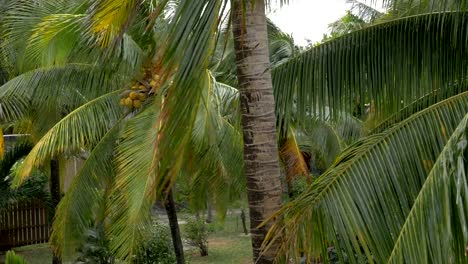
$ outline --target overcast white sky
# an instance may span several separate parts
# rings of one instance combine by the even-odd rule
[[[350,9],[351,5],[346,3],[346,0],[293,0],[290,4],[281,8],[277,7],[267,16],[285,32],[292,34],[297,45],[306,45],[307,43],[306,39],[310,40],[314,43],[322,40],[324,33],[329,33],[328,24],[333,22],[347,13],[345,11]],[[373,7],[384,13],[383,0],[357,0],[369,4],[370,2],[374,3]]]
[[[285,32],[292,34],[297,45],[306,45],[307,43],[305,39],[309,39],[313,42],[319,41],[323,38],[323,34],[328,32],[328,24],[336,20],[345,14],[349,6],[344,0],[296,0],[289,5],[278,8],[268,15],[271,20]]]

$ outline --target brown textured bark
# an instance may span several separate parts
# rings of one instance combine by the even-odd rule
[[[176,208],[173,196],[172,190],[170,190],[166,198],[165,205],[165,209],[168,216],[169,223],[173,244],[177,262],[177,264],[185,264],[183,246],[181,235],[178,223]]]
[[[55,216],[55,211],[60,201],[61,197],[60,178],[60,174],[59,163],[57,159],[52,159],[50,162],[50,190],[52,203],[54,210],[54,214]],[[52,264],[60,264],[62,263],[61,258],[54,250],[53,255]]]
[[[271,76],[264,0],[232,0],[233,24],[233,30],[241,105],[244,147],[245,174],[247,178],[247,184],[254,263],[273,263],[276,256],[277,245],[273,245],[267,252],[261,252],[261,246],[272,222],[261,228],[257,228],[260,224],[280,208],[282,195],[278,154],[275,108]]]
[[[243,229],[244,234],[247,235],[248,235],[248,231],[246,221],[245,211],[242,207],[241,211],[241,215],[240,215],[242,223]]]

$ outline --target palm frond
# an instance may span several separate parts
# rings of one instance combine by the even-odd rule
[[[319,113],[319,117],[325,117],[325,107],[330,107],[334,118],[341,112],[352,113],[356,106],[363,108],[364,104],[370,104],[375,110],[377,120],[384,119],[427,94],[438,89],[445,89],[456,83],[459,91],[466,91],[466,69],[468,62],[466,43],[468,36],[468,15],[462,11],[453,13],[428,14],[405,18],[375,25],[343,36],[322,44],[303,53],[273,70],[273,82],[278,116],[281,128],[286,129],[287,125],[293,117],[300,121],[306,121],[310,113]]]
[[[342,137],[335,128],[333,123],[324,122],[318,119],[314,124],[310,125],[305,129],[297,129],[293,132],[295,133],[300,150],[310,155],[310,163],[311,171],[315,174],[319,174],[332,165],[338,156],[345,147],[346,145],[344,142]]]
[[[363,2],[371,7],[379,7],[392,10],[399,9],[403,9],[411,7],[415,13],[409,13],[409,15],[425,13],[437,12],[442,11],[456,11],[465,10],[467,5],[466,1],[462,0],[385,0],[381,1],[371,0],[363,0]],[[357,2],[356,0],[352,2]]]
[[[361,2],[357,0],[346,0],[347,4],[351,4],[351,11],[356,15],[367,22],[371,22],[380,17],[384,14],[376,8],[373,4],[365,3]]]
[[[73,63],[60,66],[56,66],[44,68],[36,69],[18,76],[6,83],[0,87],[0,102],[1,114],[0,118],[5,122],[17,120],[28,113],[31,108],[35,110],[41,107],[52,107],[55,109],[59,109],[59,113],[68,112],[96,97],[119,88],[125,83],[132,71],[121,70],[113,73],[111,69],[91,64],[77,64]]]
[[[358,142],[343,152],[332,167],[316,180],[304,194],[294,201],[288,204],[278,213],[277,222],[269,233],[267,241],[283,238],[281,252],[298,259],[303,251],[309,257],[318,256],[322,251],[322,258],[328,258],[327,247],[334,246],[339,253],[346,253],[348,260],[356,262],[358,258],[366,257],[373,262],[384,263],[388,259],[403,225],[431,169],[431,163],[436,160],[455,129],[468,111],[468,91],[434,105],[414,115],[381,134],[372,135]]]
[[[156,191],[154,187],[155,176],[157,172],[153,160],[153,149],[157,138],[159,122],[158,123],[160,96],[154,100],[155,103],[135,116],[127,122],[116,150],[116,155],[115,159],[116,167],[116,176],[112,192],[110,198],[111,199],[109,211],[110,221],[108,228],[109,237],[113,238],[110,243],[111,250],[116,253],[117,258],[128,261],[135,252],[136,248],[141,240],[144,230],[150,222],[150,208],[156,200]]]
[[[237,122],[239,115],[239,108],[227,108],[229,105],[238,104],[238,100],[237,91],[231,87],[219,83],[212,77],[209,85],[203,91],[201,101],[193,129],[190,145],[190,154],[189,154],[191,169],[188,170],[194,175],[189,175],[190,193],[190,199],[193,208],[197,210],[204,209],[207,203],[207,199],[211,198],[215,203],[218,213],[223,217],[230,202],[239,198],[245,186],[245,180],[243,172],[242,143],[242,138],[240,134],[240,123]],[[238,116],[234,118],[234,123],[230,123],[228,119],[234,116]]]
[[[74,153],[82,149],[91,148],[100,141],[105,134],[124,113],[118,103],[122,90],[117,90],[92,100],[76,109],[58,122],[39,140],[24,161],[18,174],[13,181],[13,185],[17,187],[29,176],[32,169],[43,164],[44,162],[57,155]]]
[[[123,0],[119,1],[107,0],[100,0],[94,2],[90,8],[91,18],[88,27],[94,42],[98,43],[102,47],[111,47],[117,39],[121,38],[131,21],[135,16],[137,11],[141,4],[141,0]]]
[[[44,61],[43,65],[51,65],[62,64],[66,62],[69,54],[75,46],[79,38],[78,31],[80,25],[85,16],[82,14],[53,14],[43,18],[41,22],[37,24],[35,28],[32,29],[32,33],[28,41],[25,51],[25,60]]]
[[[217,0],[210,0],[201,2],[197,1],[183,0],[179,4],[170,27],[168,43],[168,47],[164,52],[164,68],[170,72],[177,68],[177,71],[173,77],[173,84],[169,85],[167,91],[167,100],[165,101],[162,115],[163,121],[160,132],[161,136],[157,143],[157,149],[154,159],[159,161],[156,187],[160,194],[166,187],[168,182],[172,182],[181,165],[181,159],[190,140],[192,128],[196,118],[197,112],[193,110],[198,108],[204,87],[209,85],[210,79],[206,72],[211,54],[214,47],[214,38],[217,27],[219,13],[222,4]],[[160,157],[163,152],[165,157]],[[160,140],[163,138],[171,140]]]
[[[18,144],[13,145],[13,147],[7,151],[6,150],[5,155],[0,161],[0,181],[4,181],[6,177],[10,174],[10,171],[14,164],[23,157],[27,155],[31,150],[33,146],[32,145],[32,144],[26,141]]]
[[[392,126],[407,118],[413,114],[419,111],[423,110],[432,105],[448,98],[454,96],[459,92],[459,88],[455,85],[446,89],[440,89],[433,91],[410,104],[400,110],[383,121],[370,131],[370,134],[380,133]]]
[[[121,122],[117,122],[102,138],[90,153],[77,175],[73,179],[72,183],[57,207],[52,228],[51,242],[55,250],[64,258],[72,256],[86,234],[86,230],[93,224],[96,216],[96,208],[105,204],[104,197],[104,193],[112,187],[115,172],[113,164],[114,150],[122,126]]]
[[[14,49],[18,53],[15,58],[15,62],[20,72],[26,71],[38,66],[38,61],[30,61],[22,54],[27,51],[28,41],[24,41],[33,37],[35,32],[42,30],[42,33],[51,32],[51,34],[37,35],[32,39],[50,39],[45,36],[54,36],[63,31],[60,26],[65,26],[65,28],[71,28],[67,25],[75,24],[81,20],[72,18],[77,15],[77,11],[83,5],[83,1],[66,1],[62,0],[40,1],[34,1],[12,0],[7,5],[7,9],[2,20],[2,31],[4,39],[1,45],[4,49],[6,47]],[[53,52],[49,49],[50,55],[47,54],[47,50],[42,50],[38,49],[34,49],[36,54],[40,53],[49,58],[60,54],[59,48]],[[64,37],[59,41],[64,43]],[[39,24],[43,26],[38,28]]]
[[[467,171],[466,165],[468,158],[467,145],[468,125],[468,113],[453,133],[434,165],[419,193],[400,231],[389,259],[387,263],[415,263],[420,262],[431,263],[442,263],[446,262],[461,263],[466,263],[468,259],[466,252],[466,246],[468,242],[467,218],[468,214],[468,196]]]
[[[288,136],[284,141],[279,144],[279,155],[284,165],[286,174],[286,179],[289,186],[291,186],[292,181],[297,177],[305,177],[310,180],[309,171],[307,164],[297,142],[294,132],[290,129]]]

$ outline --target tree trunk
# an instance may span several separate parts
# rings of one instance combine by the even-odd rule
[[[53,215],[55,216],[55,211],[59,203],[61,198],[60,177],[60,173],[59,163],[57,159],[51,159],[50,164],[50,191],[51,195],[52,205],[54,209]],[[53,251],[53,256],[52,263],[55,264],[62,264],[61,257],[54,252]]]
[[[207,214],[206,223],[212,223],[213,219],[212,205],[210,200],[209,202],[208,200],[207,205]]]
[[[278,245],[273,245],[269,251],[261,253],[261,245],[272,223],[260,228],[256,227],[280,208],[282,195],[278,154],[276,123],[275,109],[269,58],[268,42],[264,0],[232,0],[233,24],[233,30],[241,105],[244,147],[245,174],[247,178],[247,184],[251,229],[252,243],[255,263],[273,263],[275,258]]]
[[[185,264],[183,246],[179,227],[178,222],[175,204],[173,196],[172,189],[171,189],[168,194],[166,198],[165,205],[165,209],[168,216],[171,234],[175,253],[177,261],[177,264]]]
[[[243,229],[245,235],[248,235],[248,231],[246,223],[246,220],[245,211],[243,207],[241,210],[241,215],[240,215],[242,223]]]

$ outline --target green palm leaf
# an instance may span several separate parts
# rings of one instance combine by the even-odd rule
[[[110,200],[110,206],[109,210],[110,222],[108,229],[109,237],[113,238],[110,244],[112,251],[115,252],[117,257],[124,260],[129,260],[135,252],[136,248],[141,240],[144,230],[150,222],[150,208],[156,200],[156,191],[155,180],[157,172],[153,159],[153,151],[158,134],[159,101],[161,97],[155,98],[155,103],[128,121],[122,133],[120,141],[115,153],[116,176]]]
[[[88,26],[90,34],[101,47],[109,47],[115,43],[115,40],[123,35],[125,27],[127,27],[131,20],[135,15],[138,8],[141,3],[141,0],[123,0],[119,1],[105,0],[101,0],[95,2],[91,7],[91,18]]]
[[[170,99],[165,101],[162,115],[164,119],[160,131],[162,138],[170,138],[170,140],[158,140],[155,159],[160,161],[158,165],[157,189],[159,193],[163,192],[167,184],[173,180],[181,165],[181,159],[185,154],[191,135],[188,131],[192,131],[197,112],[193,110],[199,108],[203,89],[210,84],[210,79],[206,72],[210,56],[213,51],[215,33],[217,29],[218,18],[221,7],[221,2],[217,0],[197,1],[184,0],[179,3],[170,27],[168,38],[169,45],[164,52],[164,66],[169,70],[178,69],[172,79],[174,84],[168,86],[167,95]],[[162,159],[161,153],[165,153]]]
[[[432,92],[424,96],[405,107],[396,113],[392,115],[383,121],[370,131],[370,134],[380,133],[392,126],[398,123],[412,115],[427,108],[434,104],[446,99],[459,93],[460,88],[455,85],[446,89],[439,89]]]
[[[121,107],[118,104],[122,90],[117,90],[92,100],[76,109],[52,127],[36,144],[24,161],[18,174],[13,181],[13,186],[19,186],[29,175],[33,168],[41,165],[50,158],[62,154],[75,153],[83,148],[92,148],[94,144],[98,143],[102,137],[114,124],[123,114]]]
[[[130,73],[123,70],[114,74],[109,69],[90,64],[71,64],[37,69],[18,76],[6,83],[0,87],[0,107],[1,105],[0,117],[5,122],[17,120],[26,114],[31,108],[35,109],[43,107],[51,107],[58,108],[62,112],[67,112],[87,102],[96,97],[111,91],[125,83],[125,79]]]
[[[468,37],[468,16],[464,11],[455,13],[427,14],[399,19],[371,26],[324,43],[303,53],[273,70],[273,82],[278,115],[283,129],[293,117],[304,122],[310,113],[319,113],[319,117],[326,116],[326,107],[330,107],[334,118],[342,112],[352,113],[356,107],[362,107],[369,102],[376,111],[377,120],[384,119],[427,94],[438,89],[446,89],[457,82],[458,92],[466,91],[466,69],[468,65],[468,52],[465,41]]]
[[[18,68],[21,72],[29,70],[41,65],[38,60],[30,61],[31,56],[24,56],[23,52],[27,53],[31,51],[26,49],[32,41],[42,39],[56,39],[56,43],[52,46],[47,45],[49,49],[41,50],[37,47],[33,48],[35,54],[43,56],[43,58],[49,58],[49,62],[55,61],[55,58],[63,57],[65,50],[69,50],[72,46],[72,40],[77,37],[70,38],[70,34],[58,34],[60,33],[69,32],[70,26],[81,22],[77,11],[83,7],[83,1],[66,1],[62,0],[40,1],[31,1],[13,0],[8,3],[5,12],[2,17],[2,31],[4,40],[0,46],[14,48],[18,53],[15,58]],[[59,39],[54,37],[61,35]],[[43,34],[38,34],[39,30]],[[50,44],[49,40],[46,44]],[[24,41],[29,39],[30,41]]]
[[[468,243],[468,234],[467,225],[468,207],[467,160],[468,114],[465,117],[454,132],[435,163],[409,213],[396,241],[388,262],[389,263],[466,263],[468,259],[465,248]]]
[[[217,212],[223,217],[229,202],[239,198],[245,186],[245,180],[243,172],[242,139],[240,132],[240,123],[237,121],[240,116],[238,107],[234,107],[239,104],[237,90],[229,86],[219,83],[212,77],[210,84],[203,91],[202,98],[194,125],[189,149],[191,150],[189,155],[191,159],[189,163],[194,163],[187,165],[191,167],[187,170],[193,174],[188,176],[190,179],[190,199],[194,208],[199,210],[204,209],[207,203],[207,198],[210,197],[217,207]],[[235,123],[231,123],[227,120],[233,117]]]
[[[61,252],[60,256],[64,258],[71,256],[79,245],[86,231],[95,220],[97,207],[103,207],[100,211],[105,211],[106,198],[104,193],[111,189],[115,172],[113,167],[114,149],[122,126],[121,122],[117,122],[102,138],[87,158],[77,175],[73,178],[73,182],[58,206],[52,228],[51,241],[56,251]]]
[[[365,254],[371,262],[384,263],[390,255],[398,235],[424,183],[433,163],[438,157],[449,138],[468,110],[468,91],[450,98],[414,115],[381,134],[373,135],[358,142],[343,152],[334,165],[313,183],[309,190],[281,210],[279,221],[270,231],[268,239],[278,239],[285,235],[281,251],[294,257],[300,257],[300,252],[304,251],[309,257],[318,255],[322,251],[322,257],[327,257],[327,247],[334,245],[338,252],[345,252],[350,261],[355,262]]]
[[[82,14],[52,14],[45,17],[32,29],[32,33],[28,41],[25,51],[25,59],[30,65],[31,61],[43,62],[42,65],[50,65],[66,63],[69,56],[79,39],[79,32],[78,30],[85,16]]]

